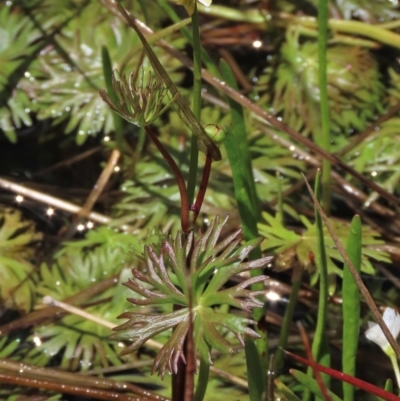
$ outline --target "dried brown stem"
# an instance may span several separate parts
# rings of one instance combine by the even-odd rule
[[[114,149],[111,154],[109,159],[107,163],[99,177],[96,183],[83,206],[79,212],[78,215],[79,218],[86,217],[89,215],[94,205],[104,189],[108,182],[120,157],[120,150]]]
[[[63,200],[39,191],[32,189],[4,178],[0,178],[0,188],[22,195],[28,198],[33,199],[45,205],[50,206],[66,211],[70,213],[79,213],[81,207],[77,205]],[[96,222],[102,224],[110,224],[113,220],[109,217],[95,212],[91,212],[87,217]]]
[[[102,148],[101,146],[98,146],[78,154],[72,157],[57,163],[47,168],[45,168],[36,172],[31,175],[34,177],[38,177],[49,173],[55,170],[66,166],[70,166],[73,164],[83,160],[96,153],[103,149]]]
[[[131,396],[108,391],[89,388],[85,386],[78,386],[74,384],[66,384],[64,383],[21,376],[21,374],[16,375],[14,374],[10,374],[0,373],[0,383],[13,384],[31,388],[44,389],[59,392],[65,394],[77,395],[93,399],[111,401],[144,401],[149,399],[147,398]]]
[[[370,309],[375,320],[383,332],[390,345],[391,345],[397,357],[400,358],[400,348],[387,326],[368,290],[365,286],[360,276],[346,252],[338,237],[336,235],[326,215],[314,194],[312,189],[307,180],[305,180],[307,188],[316,207],[336,246],[339,252],[349,269],[357,285],[369,308]]]
[[[39,380],[44,379],[64,384],[75,385],[97,389],[120,392],[124,393],[128,391],[149,400],[163,401],[167,399],[156,394],[150,392],[128,382],[116,381],[108,379],[96,377],[84,376],[80,374],[53,369],[38,367],[31,365],[6,359],[0,359],[0,368],[3,370],[20,373],[26,378],[38,378]]]
[[[0,327],[0,335],[4,335],[18,329],[24,329],[40,323],[58,318],[64,314],[63,310],[57,307],[48,307],[41,310],[31,312],[27,315],[4,325]],[[92,297],[105,291],[118,284],[118,276],[115,275],[82,291],[81,292],[67,298],[63,301],[74,304],[79,304]]]

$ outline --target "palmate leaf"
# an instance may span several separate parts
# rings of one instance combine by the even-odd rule
[[[367,0],[338,0],[336,3],[338,8],[343,14],[344,18],[351,19],[355,17],[369,23],[381,23],[385,21],[390,21],[394,19],[398,19],[400,16],[400,10],[398,4],[395,2],[383,0],[375,0],[373,3]]]
[[[293,257],[296,256],[301,265],[305,267],[311,267],[313,263],[311,255],[317,254],[317,238],[315,225],[310,222],[305,216],[300,216],[301,221],[305,228],[300,234],[284,227],[278,218],[272,216],[263,212],[263,218],[267,223],[259,223],[259,231],[266,239],[262,248],[266,250],[273,249],[277,255],[284,255],[290,257],[278,259],[278,268],[290,268]],[[369,227],[364,225],[363,227],[362,254],[362,262],[361,269],[363,273],[374,274],[374,269],[369,259],[371,258],[379,261],[390,262],[388,254],[371,249],[369,246],[385,243],[379,238],[379,234]],[[342,262],[342,259],[325,227],[324,229],[324,239],[325,239],[328,268],[329,273],[334,273],[342,277],[342,271],[335,262]],[[331,220],[337,235],[343,242],[346,242],[348,235],[349,225],[335,220]]]
[[[39,31],[34,27],[33,23],[26,18],[20,13],[15,11],[11,5],[1,6],[0,13],[0,35],[1,39],[0,48],[0,63],[2,67],[0,73],[0,92],[8,82],[8,76],[20,65],[22,56],[26,56],[28,47],[40,36]]]
[[[399,193],[400,171],[399,163],[400,159],[400,139],[399,135],[400,123],[400,119],[394,117],[384,122],[381,126],[379,130],[371,135],[354,148],[348,156],[348,164],[380,184],[386,190],[391,193]],[[372,192],[364,204],[368,205],[375,201],[379,196],[376,192]]]
[[[67,243],[56,256],[55,263],[51,266],[43,263],[40,268],[41,281],[35,291],[42,296],[50,296],[58,300],[74,295],[96,283],[115,275],[121,274],[127,266],[132,266],[136,259],[135,255],[141,248],[136,237],[127,235],[104,227],[95,230],[91,230],[82,241],[71,242]],[[41,342],[26,355],[29,360],[41,365],[47,364],[56,354],[61,360],[61,367],[73,370],[86,370],[94,366],[106,366],[120,362],[118,344],[107,339],[110,330],[78,316],[69,315],[51,324],[46,324],[37,328],[31,337],[32,341],[36,337],[35,344]],[[115,288],[111,288],[86,302],[102,301],[97,305],[86,309],[92,314],[114,322],[116,316],[124,310],[119,297],[127,298],[122,290],[115,292]]]
[[[129,320],[113,330],[117,331],[110,338],[134,341],[123,353],[132,352],[156,334],[175,327],[174,332],[155,359],[153,370],[158,369],[163,377],[165,370],[176,372],[178,360],[183,357],[183,342],[189,327],[189,318],[193,321],[195,346],[206,360],[210,360],[210,346],[224,352],[232,352],[233,342],[221,333],[221,328],[232,332],[243,346],[243,336],[258,337],[255,331],[248,327],[253,321],[243,317],[216,311],[215,307],[222,304],[235,307],[250,312],[253,308],[262,306],[262,302],[256,298],[261,292],[246,289],[251,284],[265,280],[265,275],[246,280],[240,284],[224,290],[223,285],[233,276],[248,270],[261,268],[270,262],[270,257],[248,262],[244,262],[251,250],[259,245],[259,240],[252,241],[240,246],[240,231],[235,232],[224,240],[218,243],[221,231],[227,220],[221,221],[218,217],[210,225],[207,231],[195,240],[193,231],[185,241],[182,233],[178,233],[175,239],[165,238],[161,244],[147,245],[144,252],[147,268],[144,273],[133,268],[133,278],[125,284],[137,294],[136,298],[129,298],[129,301],[137,305],[159,305],[167,303],[181,305],[181,309],[159,315],[150,315],[134,312],[127,312],[119,316]],[[190,261],[186,262],[190,251]]]
[[[260,98],[260,104],[268,104],[274,113],[280,114],[285,122],[293,128],[307,135],[313,132],[315,136],[319,131],[320,123],[316,117],[319,106],[319,95],[317,42],[308,41],[303,44],[299,44],[297,32],[293,29],[286,34],[286,41],[282,47],[278,68],[267,68],[264,77],[260,77],[257,87],[267,89],[268,93]],[[353,129],[361,130],[365,128],[367,122],[373,119],[377,112],[382,112],[381,100],[383,95],[384,89],[377,63],[367,49],[340,45],[333,45],[328,48],[327,59],[328,96],[331,116],[331,125],[333,132],[338,134],[344,132],[351,133]],[[338,147],[343,144],[339,140]]]
[[[115,68],[119,65],[124,65],[126,71],[136,70],[140,61],[140,47],[136,47],[136,52],[129,55],[127,49],[135,49],[135,45],[139,43],[138,39],[126,26],[120,19],[111,13],[99,2],[92,2],[62,30],[62,35],[57,37],[59,46],[67,53],[60,52],[57,48],[49,47],[43,51],[29,71],[36,80],[22,83],[36,99],[40,107],[38,117],[42,119],[51,118],[57,123],[68,119],[66,133],[77,131],[77,143],[81,144],[85,141],[88,135],[94,135],[102,131],[109,134],[113,129],[113,123],[112,112],[99,96],[98,91],[105,87],[100,48],[106,45]],[[172,79],[176,80],[178,75],[172,71],[178,63],[165,53],[158,53],[160,60],[166,67]]]
[[[399,137],[400,123],[399,117],[392,117],[381,124],[378,130],[374,131],[366,138],[362,142],[357,144],[346,156],[346,162],[357,170],[361,172],[380,184],[386,190],[391,193],[399,193],[400,171],[399,167],[400,155]],[[394,106],[398,104],[400,97],[400,76],[391,67],[388,71],[390,79],[390,85],[387,90],[388,94],[387,102],[389,106]],[[367,205],[375,201],[379,195],[373,191],[370,195],[365,203]]]
[[[6,5],[0,8],[0,35],[1,39],[0,48],[0,94],[2,94],[0,102],[0,128],[11,142],[15,143],[17,139],[15,132],[15,128],[19,128],[23,125],[31,125],[31,120],[29,113],[34,107],[26,92],[19,86],[9,93],[6,87],[9,83],[9,78],[13,73],[21,64],[23,60],[33,49],[29,47],[39,36],[38,30],[34,27],[32,22],[28,20],[19,13],[15,11],[11,5]]]
[[[36,231],[32,222],[22,220],[22,216],[20,212],[10,208],[0,207],[0,295],[2,303],[11,308],[17,308],[26,312],[30,310],[33,304],[34,298],[34,277],[35,268],[31,261],[35,255],[35,244],[42,239],[42,234]]]

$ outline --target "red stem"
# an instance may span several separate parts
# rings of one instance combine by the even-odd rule
[[[198,194],[194,205],[192,205],[190,209],[194,212],[193,220],[193,224],[195,222],[201,209],[201,208],[205,195],[208,185],[210,175],[212,160],[212,156],[207,154],[202,178],[200,185]]]
[[[285,350],[284,353],[293,359],[308,366],[312,367],[319,370],[320,372],[325,373],[336,379],[343,381],[381,398],[388,401],[399,401],[400,399],[399,397],[382,389],[362,380],[358,379],[354,377],[341,372],[310,361],[306,359]]]
[[[143,397],[131,396],[108,391],[68,384],[41,379],[33,377],[26,377],[12,374],[0,373],[0,383],[13,384],[30,388],[45,389],[66,394],[77,395],[91,398],[92,399],[110,401],[141,401]]]
[[[174,160],[159,140],[155,134],[149,126],[145,126],[144,128],[162,155],[169,165],[176,179],[180,194],[181,200],[181,225],[183,233],[187,233],[190,231],[189,212],[189,203],[186,185],[182,174]]]
[[[324,382],[323,381],[319,371],[315,366],[316,364],[315,360],[313,356],[308,337],[306,332],[303,326],[299,320],[297,324],[306,352],[317,382],[323,396],[324,400],[329,401],[333,401],[329,394]]]

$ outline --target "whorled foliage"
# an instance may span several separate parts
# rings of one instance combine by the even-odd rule
[[[120,75],[116,70],[112,76],[112,85],[119,102],[115,104],[104,89],[99,92],[101,97],[110,107],[113,110],[126,120],[134,124],[142,127],[150,124],[160,116],[169,106],[173,100],[168,98],[168,90],[155,76],[150,73],[145,73],[143,69],[138,78],[132,71],[127,79],[125,74]],[[139,81],[137,84],[137,78]]]
[[[306,135],[313,133],[317,138],[320,128],[319,113],[320,101],[318,51],[318,43],[314,41],[308,41],[302,44],[298,41],[298,33],[294,30],[289,30],[286,36],[286,41],[282,46],[278,68],[266,68],[266,76],[260,78],[258,84],[261,91],[265,87],[269,91],[268,95],[262,96],[260,102],[268,104],[274,113],[282,115],[282,119],[290,126]],[[355,129],[360,130],[364,129],[368,120],[372,120],[376,113],[383,111],[381,104],[384,89],[377,63],[370,53],[368,49],[341,45],[328,46],[327,62],[328,97],[329,101],[332,130],[336,133],[349,133]],[[338,135],[334,141],[340,141]]]
[[[35,244],[42,240],[42,234],[36,231],[35,227],[32,221],[24,220],[21,213],[17,210],[0,205],[0,305],[18,309],[25,312],[31,310],[35,298],[34,293],[36,276],[34,263],[36,255]]]
[[[154,360],[153,371],[158,369],[163,376],[165,371],[176,372],[179,359],[184,359],[183,343],[192,321],[195,345],[204,359],[211,362],[210,349],[214,348],[222,352],[231,352],[233,343],[221,333],[221,329],[231,331],[243,346],[245,335],[256,338],[258,334],[247,325],[255,323],[250,319],[232,314],[218,312],[213,308],[220,305],[228,305],[249,312],[254,308],[260,307],[264,304],[257,297],[263,292],[246,289],[251,285],[265,280],[266,276],[253,277],[229,288],[222,288],[233,276],[246,271],[265,267],[270,261],[270,257],[244,262],[251,251],[260,244],[261,238],[240,246],[240,230],[235,232],[221,242],[217,243],[222,229],[228,218],[222,221],[217,217],[210,225],[207,231],[196,239],[192,231],[186,239],[184,233],[179,233],[174,240],[166,238],[159,244],[145,246],[144,255],[147,269],[144,273],[134,268],[132,272],[134,277],[124,284],[136,293],[135,297],[127,299],[135,305],[150,305],[171,304],[180,307],[169,313],[155,315],[132,312],[123,313],[120,317],[129,319],[127,322],[115,328],[116,332],[111,339],[126,340],[133,342],[122,352],[127,354],[139,348],[149,339],[161,332],[174,328],[172,335]]]

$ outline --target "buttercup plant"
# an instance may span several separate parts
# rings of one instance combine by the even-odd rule
[[[127,299],[135,305],[153,305],[168,304],[179,305],[180,309],[160,315],[126,312],[118,317],[130,319],[127,322],[115,328],[116,333],[110,337],[117,340],[127,340],[132,341],[121,354],[127,354],[136,350],[149,339],[166,330],[175,328],[170,338],[160,351],[153,364],[153,372],[158,369],[163,377],[166,370],[176,374],[179,359],[185,359],[183,347],[184,341],[189,329],[189,320],[191,315],[194,332],[194,343],[202,358],[211,364],[210,348],[214,348],[222,352],[232,352],[234,344],[225,336],[221,334],[220,329],[230,330],[244,347],[244,336],[259,338],[258,334],[248,326],[256,323],[252,320],[229,313],[216,312],[216,306],[227,305],[249,312],[264,305],[258,298],[264,291],[255,291],[246,288],[253,284],[265,281],[267,277],[263,275],[250,278],[228,289],[220,289],[235,275],[251,270],[263,268],[271,261],[271,256],[245,262],[250,252],[260,244],[261,238],[241,245],[240,229],[218,244],[219,237],[228,217],[221,221],[218,216],[210,225],[205,233],[199,235],[196,240],[192,231],[186,239],[183,233],[178,233],[175,239],[166,238],[159,244],[145,246],[144,254],[146,274],[136,269],[131,270],[134,277],[124,284],[136,293],[136,297]]]
[[[132,71],[127,79],[125,74],[121,75],[115,70],[112,76],[112,85],[118,100],[117,104],[111,100],[105,89],[99,92],[101,97],[110,107],[113,110],[130,123],[143,127],[152,123],[169,107],[174,100],[174,98],[169,99],[166,87],[150,73],[148,73],[149,77],[146,83],[144,70],[141,72],[138,85],[136,82],[138,76]]]

